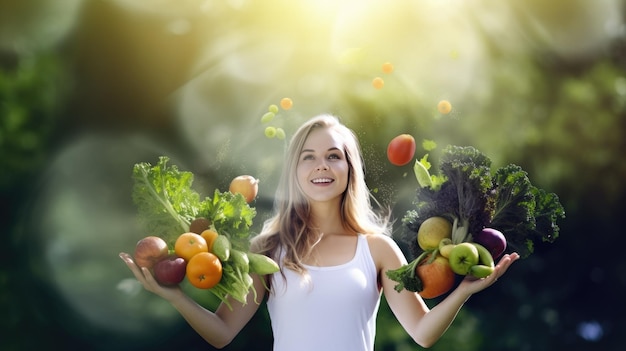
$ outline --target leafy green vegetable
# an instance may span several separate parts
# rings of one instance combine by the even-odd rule
[[[448,218],[453,224],[452,241],[457,244],[466,240],[469,233],[482,230],[490,220],[490,201],[492,185],[490,169],[491,161],[476,149],[471,147],[447,146],[444,150],[440,163],[440,174],[441,184],[436,187],[424,187],[418,188],[417,195],[415,202],[416,210],[409,210],[403,219],[403,223],[412,231],[416,233],[423,221],[434,216],[440,216]]]
[[[256,210],[248,205],[243,195],[229,192],[221,192],[216,189],[212,198],[207,197],[203,203],[202,214],[211,220],[218,233],[223,235],[227,235],[233,247],[240,250],[245,251],[249,249],[251,234],[250,228],[256,215]]]
[[[422,254],[410,262],[394,270],[385,271],[388,278],[398,283],[394,287],[395,290],[399,292],[405,289],[412,292],[421,292],[423,289],[423,283],[416,272],[417,267],[430,252],[423,252]],[[437,253],[434,253],[427,263],[431,263],[436,257]]]
[[[564,217],[565,213],[563,208],[555,194],[546,192],[533,186],[528,178],[526,173],[520,166],[510,164],[497,170],[494,176],[495,190],[495,207],[490,226],[501,231],[507,239],[507,244],[523,257],[530,255],[534,249],[534,242],[540,241],[552,242],[558,237],[559,228],[556,224],[557,220]]]
[[[138,209],[140,220],[150,234],[161,237],[172,247],[177,237],[181,234],[188,231],[190,222],[199,216],[201,208],[200,196],[191,188],[194,177],[192,173],[180,171],[175,165],[168,166],[169,158],[161,156],[155,166],[145,162],[136,164],[133,168],[132,176],[134,181],[132,197]]]

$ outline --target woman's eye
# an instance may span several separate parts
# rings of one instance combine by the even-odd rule
[[[330,159],[341,159],[340,155],[336,154],[332,154],[327,157]]]

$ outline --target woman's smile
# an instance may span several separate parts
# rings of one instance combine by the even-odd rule
[[[334,182],[334,179],[325,177],[321,178],[316,178],[311,180],[312,183],[318,185],[326,185],[331,183]]]

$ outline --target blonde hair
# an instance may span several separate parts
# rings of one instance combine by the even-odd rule
[[[324,114],[310,119],[297,130],[290,141],[285,162],[282,171],[274,202],[275,215],[265,222],[261,234],[256,237],[253,244],[254,250],[277,259],[279,249],[283,249],[285,253],[281,266],[303,274],[307,272],[301,261],[309,255],[320,235],[314,229],[309,210],[309,204],[297,181],[296,170],[300,153],[307,138],[313,130],[323,128],[331,129],[339,134],[343,139],[345,153],[349,167],[348,185],[341,202],[341,216],[345,229],[351,232],[365,234],[389,234],[388,216],[382,216],[373,209],[371,200],[373,199],[365,181],[365,170],[360,146],[354,132],[343,124],[335,116]]]

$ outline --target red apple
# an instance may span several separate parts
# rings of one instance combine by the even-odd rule
[[[148,236],[138,241],[135,249],[134,258],[137,265],[141,267],[151,268],[159,261],[167,257],[169,253],[167,243],[162,238],[155,236]]]
[[[153,268],[154,272],[154,276],[159,284],[164,285],[176,285],[180,283],[184,278],[186,274],[186,270],[187,262],[181,257],[175,255],[171,255],[161,260],[155,264]]]
[[[491,254],[494,259],[499,258],[504,252],[506,248],[507,244],[506,238],[503,233],[495,229],[491,228],[485,228],[480,232],[473,235],[473,241],[480,244],[486,248]]]

